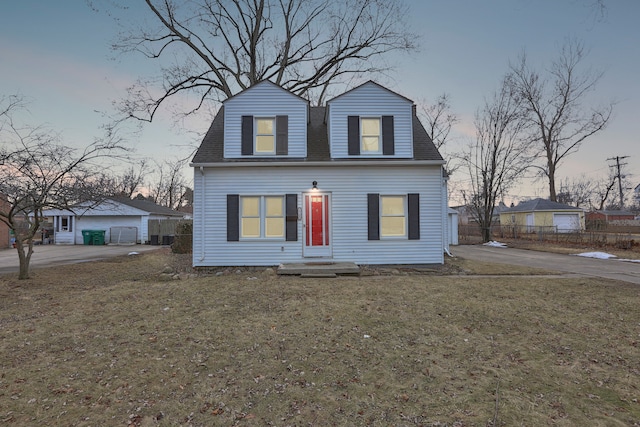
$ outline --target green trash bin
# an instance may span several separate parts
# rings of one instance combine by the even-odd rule
[[[93,230],[82,230],[83,241],[84,245],[92,245],[93,243]]]
[[[93,230],[93,245],[104,245],[105,243],[105,230]]]

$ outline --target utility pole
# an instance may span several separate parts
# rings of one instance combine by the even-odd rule
[[[624,205],[624,199],[622,182],[621,180],[625,177],[621,175],[621,168],[628,163],[621,163],[620,161],[629,157],[630,156],[618,156],[610,158],[606,160],[611,161],[615,160],[616,164],[609,167],[617,167],[617,173],[615,177],[618,179],[619,189],[620,205],[620,209],[623,209]]]

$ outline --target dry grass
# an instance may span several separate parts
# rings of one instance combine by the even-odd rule
[[[182,258],[159,251],[141,256],[39,270],[32,280],[19,282],[11,276],[0,277],[0,421],[7,425],[97,426],[114,425],[157,426],[262,425],[293,426],[494,426],[593,426],[640,425],[640,328],[639,287],[612,281],[527,276],[496,278],[403,274],[329,279],[278,278],[273,272],[252,271],[167,281],[159,274],[167,264],[179,265]],[[464,272],[477,273],[471,264],[462,265]]]

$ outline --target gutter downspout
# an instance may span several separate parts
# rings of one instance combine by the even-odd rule
[[[448,176],[444,167],[442,167],[442,174],[441,172],[442,180],[442,215],[443,223],[441,228],[442,232],[442,237],[443,251],[452,258],[449,248],[449,234],[452,232],[449,229],[448,206]]]
[[[205,258],[205,241],[204,218],[205,213],[204,210],[205,186],[206,181],[204,173],[203,165],[199,167],[201,178],[201,190],[200,195],[201,193],[200,211],[201,243],[201,255],[198,262],[203,262]]]

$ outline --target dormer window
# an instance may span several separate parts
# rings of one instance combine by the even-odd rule
[[[381,146],[380,142],[381,138],[381,122],[380,118],[366,118],[362,117],[360,125],[361,133],[361,144],[360,148],[361,154],[381,154]]]
[[[365,116],[348,116],[348,155],[361,155],[394,155],[395,151],[394,142],[395,137],[394,130],[394,116],[371,117]]]
[[[243,156],[250,155],[273,155],[278,156],[287,155],[288,151],[288,116],[265,117],[242,116],[241,131],[241,153]]]
[[[254,152],[256,154],[275,154],[275,132],[276,128],[275,123],[275,118],[271,117],[272,118],[255,118],[255,124],[254,128],[256,128]]]

